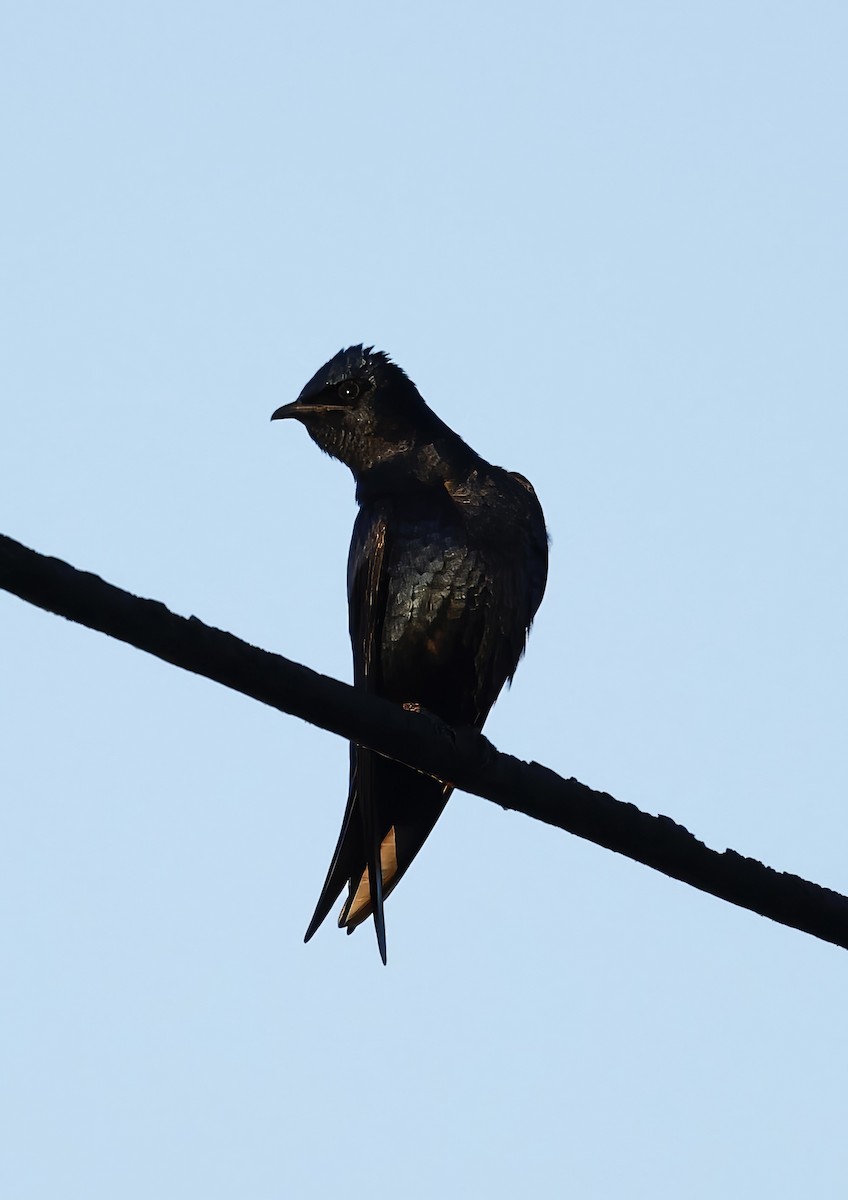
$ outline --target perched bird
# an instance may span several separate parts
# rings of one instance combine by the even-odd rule
[[[296,401],[275,410],[271,419],[295,418],[322,450],[351,468],[359,509],[349,553],[347,583],[355,686],[415,709],[427,710],[454,726],[481,728],[504,683],[512,678],[525,646],[527,633],[546,588],[548,542],[542,510],[529,481],[483,460],[428,407],[412,381],[386,354],[358,345],[339,352],[310,379]],[[336,849],[305,941],[311,938],[346,885],[348,890],[338,921],[349,933],[373,913],[380,955],[386,961],[383,902],[402,877],[444,809],[451,787],[352,743],[348,801]]]

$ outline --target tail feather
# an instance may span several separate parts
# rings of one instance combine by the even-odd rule
[[[356,764],[356,747],[351,746],[349,791],[347,803],[338,839],[319,899],[304,938],[305,943],[309,941],[326,918],[344,887],[353,874],[360,870],[365,857],[364,844],[362,838],[362,824],[357,809]]]
[[[339,916],[339,927],[346,928],[349,934],[372,913],[370,867],[363,871],[357,880],[351,879],[348,897]],[[380,848],[380,855],[383,901],[389,895],[394,885],[398,870],[396,830],[392,825],[382,842]]]
[[[387,960],[382,878],[381,845],[385,831],[381,827],[378,798],[380,793],[375,785],[375,777],[378,772],[378,764],[372,751],[361,747],[357,755],[356,782],[366,858],[366,869],[377,940],[381,958],[385,966]]]

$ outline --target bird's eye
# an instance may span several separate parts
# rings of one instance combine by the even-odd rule
[[[352,402],[359,396],[360,388],[358,383],[350,380],[346,380],[339,385],[338,390],[338,395],[344,402]]]

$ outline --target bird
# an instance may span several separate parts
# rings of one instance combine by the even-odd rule
[[[341,350],[314,374],[295,401],[275,409],[271,420],[298,420],[321,450],[346,465],[354,477],[358,507],[348,558],[347,590],[355,688],[387,698],[413,711],[427,711],[452,726],[480,729],[505,683],[512,680],[546,587],[549,541],[541,506],[528,479],[485,461],[429,407],[411,379],[386,353],[360,344]],[[304,941],[309,941],[347,887],[337,924],[349,933],[373,915],[380,958],[386,963],[385,903],[434,827],[451,793],[452,786],[351,743],[348,799],[336,848]]]

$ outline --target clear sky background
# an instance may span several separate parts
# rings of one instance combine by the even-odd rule
[[[553,537],[549,588],[516,680],[486,727],[496,745],[681,822],[705,840],[848,892],[846,566],[848,179],[848,9],[843,2],[284,4],[50,2],[6,5],[0,18],[0,396],[0,532],[327,673],[350,679],[343,569],[355,510],[352,480],[296,427],[268,420],[339,347],[364,340],[392,353],[440,415],[485,456],[533,479]],[[843,951],[718,901],[596,847],[459,793],[387,910],[389,967],[382,968],[370,927],[347,939],[329,923],[308,947],[301,944],[337,835],[346,793],[346,745],[331,736],[0,593],[0,1193],[11,1200],[342,1196],[843,1197],[848,1186],[848,958]]]

